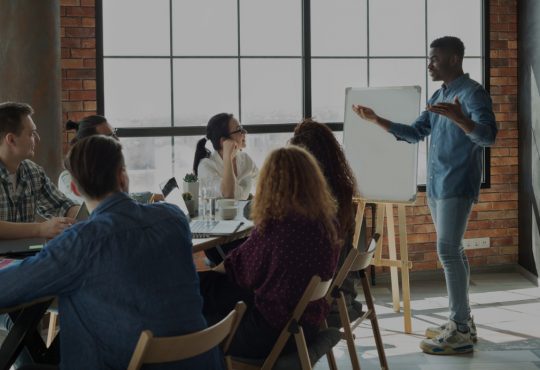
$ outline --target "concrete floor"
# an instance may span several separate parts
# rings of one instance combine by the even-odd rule
[[[390,285],[382,282],[372,288],[387,358],[390,369],[407,370],[462,370],[466,369],[519,370],[540,369],[540,289],[517,272],[502,272],[500,273],[473,273],[471,277],[470,300],[472,311],[478,331],[478,341],[473,354],[454,356],[435,356],[422,353],[419,346],[426,327],[443,323],[447,318],[447,300],[445,284],[442,276],[427,280],[411,282],[411,304],[413,315],[413,334],[403,334],[403,318],[401,313],[395,313],[392,308]],[[355,330],[357,354],[360,354],[360,363],[362,370],[379,369],[378,359],[369,323],[364,323]],[[334,348],[338,368],[344,370],[352,368],[344,340]],[[324,356],[315,366],[316,370],[329,369]]]

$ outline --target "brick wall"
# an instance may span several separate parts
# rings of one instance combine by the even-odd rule
[[[467,238],[490,237],[492,246],[488,249],[471,250],[467,252],[472,266],[516,263],[517,259],[518,229],[517,208],[518,185],[517,74],[517,0],[490,0],[490,88],[499,129],[497,141],[491,152],[491,189],[482,189],[479,203],[474,206],[466,234]],[[63,112],[64,119],[78,119],[83,116],[95,113],[96,106],[95,33],[95,0],[61,0],[61,9]],[[407,207],[407,222],[410,259],[414,261],[413,270],[429,270],[438,267],[434,245],[436,239],[424,193],[421,193],[416,206]],[[66,149],[69,137],[66,133],[65,137]]]
[[[490,237],[490,249],[467,250],[470,266],[512,264],[517,262],[518,244],[518,146],[517,103],[518,64],[517,57],[517,0],[490,0],[490,91],[499,131],[495,145],[491,149],[491,188],[481,190],[480,201],[473,208],[466,233],[464,238]],[[436,237],[426,200],[425,193],[421,193],[415,206],[407,208],[407,227],[410,259],[413,263],[413,270],[432,270],[438,267],[437,258],[434,246]],[[387,272],[387,267],[378,269]],[[395,220],[397,233],[397,217]]]
[[[61,0],[61,36],[62,80],[62,106],[64,123],[69,119],[78,120],[82,117],[96,113],[96,61],[95,18],[95,0]],[[64,132],[64,152],[68,151],[67,146],[72,134]]]

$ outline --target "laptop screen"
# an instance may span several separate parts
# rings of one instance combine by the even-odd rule
[[[85,202],[83,202],[80,207],[75,217],[75,218],[77,221],[81,221],[86,220],[89,216],[89,212]]]
[[[168,203],[178,206],[190,221],[189,213],[181,192],[179,188],[177,187],[173,187],[168,193],[166,197],[165,195],[165,201]]]

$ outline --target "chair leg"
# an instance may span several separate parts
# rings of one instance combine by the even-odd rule
[[[326,355],[329,367],[330,370],[337,370],[337,365],[335,357],[331,348],[330,351],[326,353]]]
[[[354,337],[350,325],[350,320],[347,309],[346,304],[345,298],[343,292],[340,292],[340,295],[337,299],[338,309],[348,349],[352,365],[353,370],[360,370],[360,365],[354,341]]]
[[[329,367],[330,370],[337,370],[337,365],[334,354],[333,353],[333,349],[331,348],[329,352],[326,353],[326,355]],[[326,320],[324,320],[321,326],[322,329],[327,329],[328,327]]]
[[[50,315],[49,324],[47,337],[46,346],[49,347],[55,338],[56,332],[57,313],[53,312],[50,312]]]
[[[360,273],[363,288],[367,306],[369,311],[371,311],[370,318],[373,333],[375,340],[379,358],[380,364],[382,369],[388,369],[388,365],[382,340],[375,309],[370,289],[369,282],[366,275],[364,269]]]
[[[294,334],[298,354],[302,368],[302,370],[312,370],[310,359],[309,359],[307,343],[306,343],[303,331],[301,327],[299,327],[299,332]]]

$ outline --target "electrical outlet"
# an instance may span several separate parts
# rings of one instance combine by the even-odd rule
[[[465,249],[474,249],[489,248],[490,246],[490,238],[488,237],[485,237],[481,238],[477,238],[463,239],[463,245]]]

